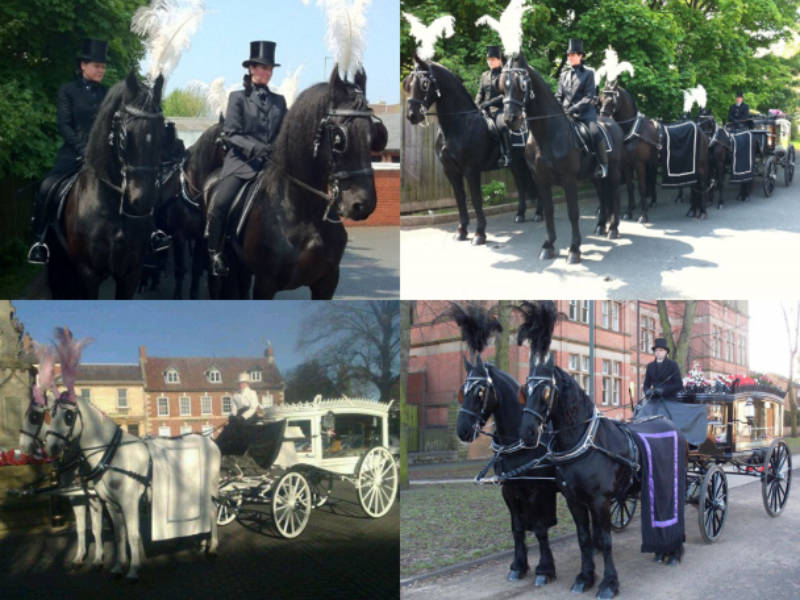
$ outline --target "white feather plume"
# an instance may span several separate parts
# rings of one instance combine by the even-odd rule
[[[206,102],[210,113],[212,117],[217,118],[221,115],[225,115],[229,95],[229,91],[225,86],[225,82],[224,77],[218,77],[212,81],[208,88],[206,95]]]
[[[634,67],[630,62],[624,61],[620,62],[617,53],[610,45],[605,51],[605,58],[600,68],[595,73],[595,82],[598,86],[604,76],[609,84],[613,84],[623,72],[628,72],[632,77],[634,74]]]
[[[683,108],[683,112],[686,113],[690,112],[695,101],[701,109],[706,107],[707,99],[707,93],[705,89],[702,85],[698,85],[697,87],[688,89],[683,91],[684,103]]]
[[[433,21],[427,26],[418,18],[414,15],[407,12],[402,12],[403,16],[411,26],[410,35],[420,44],[416,54],[423,60],[428,61],[432,59],[435,53],[435,44],[438,39],[443,38],[448,38],[454,35],[454,28],[455,18],[449,14],[438,18]]]
[[[134,13],[131,23],[131,31],[142,38],[149,57],[148,79],[152,82],[161,73],[166,79],[177,65],[183,52],[189,47],[191,39],[205,14],[205,5],[203,0],[153,0],[149,6],[141,7]]]
[[[506,8],[501,15],[499,21],[488,15],[484,15],[475,21],[475,26],[487,25],[496,31],[499,35],[506,54],[511,55],[518,53],[520,51],[522,40],[522,18],[526,12],[533,8],[526,5],[526,0],[511,0]]]
[[[284,97],[286,102],[287,108],[291,107],[297,95],[298,83],[298,77],[304,66],[302,64],[290,73],[287,73],[283,80],[277,87],[276,92]]]
[[[327,27],[326,44],[339,67],[340,73],[345,76],[355,74],[361,66],[366,39],[366,19],[365,12],[372,0],[353,0],[349,2],[345,0],[318,0],[318,5],[322,6],[326,15]]]
[[[695,100],[700,108],[702,109],[706,107],[707,99],[707,93],[704,87],[700,83],[694,91]]]

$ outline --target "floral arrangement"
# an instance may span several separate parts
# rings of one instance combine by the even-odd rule
[[[684,391],[688,393],[733,393],[737,391],[750,390],[764,391],[781,396],[785,396],[785,391],[781,389],[771,380],[767,376],[759,375],[750,376],[742,374],[729,374],[717,375],[713,381],[705,377],[699,363],[695,361],[691,369],[683,380]]]

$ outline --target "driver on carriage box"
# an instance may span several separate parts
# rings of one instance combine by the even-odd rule
[[[234,414],[240,417],[246,421],[255,417],[259,404],[257,394],[253,389],[249,387],[250,379],[248,373],[244,372],[239,375],[238,379],[240,392],[235,394],[233,398]]]
[[[504,167],[511,165],[509,133],[503,117],[503,93],[499,90],[498,83],[502,70],[504,62],[500,46],[490,44],[487,48],[487,63],[490,69],[482,73],[477,94],[475,98],[475,103],[481,110],[496,126],[499,136],[500,155],[497,166]]]
[[[569,38],[567,57],[569,65],[562,70],[556,95],[556,99],[561,103],[566,113],[587,126],[592,142],[593,150],[597,159],[596,177],[605,178],[608,173],[608,159],[604,136],[597,123],[597,111],[594,103],[596,94],[594,70],[585,66],[583,62],[584,52],[582,39]]]
[[[228,212],[233,200],[244,183],[254,178],[265,165],[271,155],[272,147],[287,109],[284,97],[271,91],[267,86],[271,78],[274,67],[281,66],[274,61],[276,43],[271,41],[252,41],[250,45],[250,57],[241,64],[249,71],[244,77],[244,90],[232,92],[229,97],[223,128],[223,135],[228,148],[217,188],[212,196],[208,210],[205,236],[208,242],[211,271],[214,276],[226,276],[229,271],[223,257],[223,249]]]
[[[749,107],[743,100],[743,92],[737,90],[735,104],[729,108],[728,119],[729,124],[732,124],[735,129],[747,129],[747,122],[750,118],[750,112]]]
[[[647,365],[643,388],[647,396],[670,400],[675,398],[678,393],[683,390],[683,383],[679,367],[676,361],[668,358],[669,349],[665,338],[656,338],[653,348],[656,359]]]

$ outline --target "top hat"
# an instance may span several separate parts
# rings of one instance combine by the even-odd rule
[[[743,99],[743,94],[742,90],[737,90],[736,92],[736,96],[737,98],[742,97]]]
[[[656,337],[654,346],[652,348],[653,351],[658,348],[662,348],[668,351],[666,352],[669,353],[669,348],[667,344],[667,342],[665,338],[657,338]]]
[[[276,63],[274,58],[276,43],[271,41],[252,41],[250,44],[250,58],[243,62],[242,66],[246,68],[252,64],[258,64],[277,67],[282,65]]]
[[[500,45],[488,45],[487,48],[486,58],[498,58],[502,60],[502,51]]]
[[[241,383],[250,383],[250,378],[248,374],[249,373],[243,372],[238,376],[238,382]]]
[[[78,57],[82,62],[90,62],[107,63],[107,42],[89,38],[83,39],[83,45],[82,50]]]
[[[582,39],[574,38],[569,38],[568,46],[567,50],[567,54],[574,53],[580,54],[584,54],[583,44]]]

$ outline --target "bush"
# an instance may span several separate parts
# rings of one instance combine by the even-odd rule
[[[481,189],[485,205],[494,205],[503,203],[506,198],[506,189],[505,182],[501,181],[492,181],[492,182],[482,185]]]

